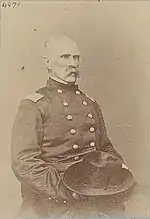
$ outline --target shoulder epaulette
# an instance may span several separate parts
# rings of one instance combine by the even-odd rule
[[[44,95],[37,93],[31,93],[24,98],[25,99],[26,99],[30,100],[34,102],[36,102],[42,98],[44,97]]]

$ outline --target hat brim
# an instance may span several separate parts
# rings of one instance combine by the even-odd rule
[[[72,191],[82,195],[89,196],[98,196],[111,195],[127,191],[128,190],[133,186],[135,182],[132,173],[127,169],[122,169],[122,173],[120,177],[123,179],[121,184],[118,185],[114,187],[115,186],[111,187],[103,188],[101,186],[98,188],[93,188],[92,185],[85,186],[83,183],[83,179],[82,176],[78,177],[79,176],[73,177],[71,176],[75,175],[75,171],[76,173],[75,169],[78,169],[82,167],[82,164],[80,163],[76,163],[68,168],[64,174],[63,178],[63,182],[66,187]],[[83,176],[84,177],[84,173]]]

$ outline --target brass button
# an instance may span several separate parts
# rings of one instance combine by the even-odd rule
[[[78,197],[77,193],[73,192],[72,194],[73,198],[76,198],[74,199],[78,198]]]
[[[65,117],[69,120],[72,120],[72,116],[71,115],[67,115],[67,117]]]
[[[90,112],[88,115],[89,118],[93,118],[93,116]]]
[[[71,129],[70,132],[71,134],[75,134],[76,132],[76,130],[75,129]]]
[[[81,102],[84,103],[82,104],[86,106],[87,104],[87,102],[86,101]]]
[[[95,142],[91,142],[90,145],[92,147],[96,146],[95,145]]]
[[[78,89],[76,92],[77,95],[80,95],[80,91]]]
[[[60,94],[64,92],[60,89],[59,89],[56,91]]]
[[[73,147],[73,149],[77,149],[79,146],[76,144],[74,144]]]
[[[47,199],[51,200],[53,198],[50,197]]]
[[[75,156],[74,159],[75,160],[79,160],[79,156]]]
[[[65,200],[62,202],[67,203],[67,201]]]
[[[56,200],[57,204],[59,202],[57,198]]]
[[[90,127],[90,132],[94,132],[95,131],[94,127]]]
[[[67,101],[64,101],[63,105],[67,107],[69,104]]]

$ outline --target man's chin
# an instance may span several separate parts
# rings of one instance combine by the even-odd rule
[[[66,78],[66,82],[69,83],[75,83],[77,81],[77,77],[75,76],[70,76]]]

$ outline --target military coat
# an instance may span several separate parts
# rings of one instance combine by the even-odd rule
[[[68,199],[62,195],[59,187],[63,174],[68,167],[73,164],[82,160],[85,155],[95,150],[104,151],[112,154],[118,157],[123,161],[122,157],[117,152],[108,138],[102,113],[100,108],[96,101],[91,99],[79,89],[78,85],[74,84],[63,84],[54,80],[49,78],[45,87],[41,88],[21,101],[14,123],[12,134],[11,148],[12,166],[13,172],[21,183],[22,196],[24,201],[28,200],[31,205],[40,207],[44,205],[43,209],[51,203],[55,202],[57,203],[62,202],[67,205]]]

